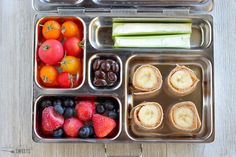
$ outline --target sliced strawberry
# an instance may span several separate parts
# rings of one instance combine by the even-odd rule
[[[43,135],[52,135],[53,133],[53,131],[45,131],[43,128],[42,131]]]
[[[46,132],[50,132],[57,129],[63,125],[64,121],[64,117],[57,113],[52,106],[48,106],[50,107],[47,107],[43,110],[42,115],[42,129]]]
[[[82,101],[78,102],[75,109],[76,109],[77,116],[80,120],[85,121],[86,121],[90,120],[95,112],[95,105],[94,101],[89,101],[90,100],[86,101]]]
[[[93,123],[94,129],[96,136],[101,138],[106,136],[113,131],[113,130],[116,126],[116,122],[112,119],[108,117],[97,114],[94,114],[92,119]]]
[[[67,136],[72,137],[76,137],[78,136],[78,132],[81,127],[83,127],[83,123],[78,119],[73,117],[72,118],[66,119],[64,124],[63,127],[64,130]]]

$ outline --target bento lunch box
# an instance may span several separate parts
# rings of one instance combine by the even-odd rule
[[[32,122],[32,137],[35,142],[51,143],[52,142],[76,142],[83,142],[102,143],[115,142],[120,143],[124,142],[139,143],[163,143],[167,142],[182,143],[206,143],[213,142],[215,134],[214,117],[214,55],[213,18],[209,13],[213,8],[213,0],[105,0],[32,0],[33,7],[36,12],[33,22],[34,31],[33,36],[33,76]],[[118,113],[118,117],[116,121],[116,129],[112,134],[102,138],[95,137],[83,138],[71,138],[67,137],[59,138],[54,138],[44,133],[40,128],[41,124],[42,110],[40,103],[44,100],[49,99],[53,101],[57,99],[66,99],[67,97],[73,98],[76,102],[86,100],[104,101],[109,100],[114,102]],[[73,21],[83,29],[83,54],[80,60],[80,74],[76,75],[75,79],[79,78],[72,88],[45,87],[40,79],[39,69],[42,65],[38,56],[39,46],[45,41],[41,33],[43,24],[49,20],[55,20],[62,23],[68,20]],[[192,31],[189,48],[144,48],[114,47],[114,40],[112,36],[112,24],[114,18],[137,21],[139,20],[156,21],[172,21],[179,22],[189,20],[192,22]],[[194,103],[200,119],[201,125],[198,130],[192,133],[183,133],[172,126],[168,116],[172,107],[175,103],[189,101]],[[199,81],[194,91],[187,95],[183,96],[170,96],[165,90],[167,87],[166,81],[169,74],[176,66],[185,66],[194,71]],[[151,65],[158,68],[162,76],[163,83],[158,92],[150,94],[146,94],[142,92],[138,92],[134,89],[132,80],[135,72],[141,65]],[[133,112],[136,106],[144,102],[157,102],[161,105],[163,113],[163,120],[161,125],[155,129],[148,130],[138,127],[134,120],[134,116]],[[115,63],[119,68],[116,74],[116,82],[106,87],[97,87],[94,84],[94,63],[96,59],[111,60],[111,67]]]

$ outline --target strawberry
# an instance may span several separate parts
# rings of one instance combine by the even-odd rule
[[[73,83],[74,81],[73,77],[70,73],[66,72],[63,72],[59,74],[57,78],[57,82],[59,83],[60,87],[65,88],[69,88],[73,87]]]
[[[50,132],[57,129],[63,125],[64,121],[64,117],[57,113],[52,106],[48,106],[50,107],[47,107],[43,110],[42,115],[42,129],[46,132]]]
[[[82,101],[78,102],[75,108],[76,110],[77,116],[80,120],[85,121],[86,121],[90,120],[95,112],[95,105],[94,101],[90,101],[89,100],[85,101]]]
[[[78,132],[81,127],[83,127],[83,123],[78,119],[73,117],[72,118],[66,119],[64,124],[63,127],[64,130],[67,136],[71,137],[75,137],[78,136]]]
[[[112,119],[108,117],[98,114],[94,114],[92,119],[93,123],[94,129],[96,136],[101,138],[106,136],[113,131],[113,130],[116,126],[116,122]]]

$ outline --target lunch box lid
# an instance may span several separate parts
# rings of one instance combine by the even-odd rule
[[[32,5],[35,11],[42,12],[50,12],[54,13],[62,11],[74,12],[79,13],[83,13],[83,14],[87,12],[91,13],[111,13],[116,14],[124,12],[126,13],[130,12],[139,13],[149,13],[174,12],[179,11],[177,12],[190,13],[201,13],[210,12],[213,8],[213,0],[32,0]]]

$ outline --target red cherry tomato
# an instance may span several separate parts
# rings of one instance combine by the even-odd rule
[[[51,40],[46,40],[39,48],[38,53],[40,60],[49,65],[58,65],[61,60],[62,60],[64,56],[64,52],[62,44],[58,41],[54,39],[49,39]]]
[[[82,56],[83,50],[83,41],[77,37],[70,37],[72,38],[68,38],[65,42],[64,45],[64,49],[67,55],[69,56],[73,56],[77,57],[78,56]]]
[[[63,72],[59,74],[57,78],[57,81],[60,87],[65,88],[72,88],[74,85],[75,80],[73,75],[67,72]]]

